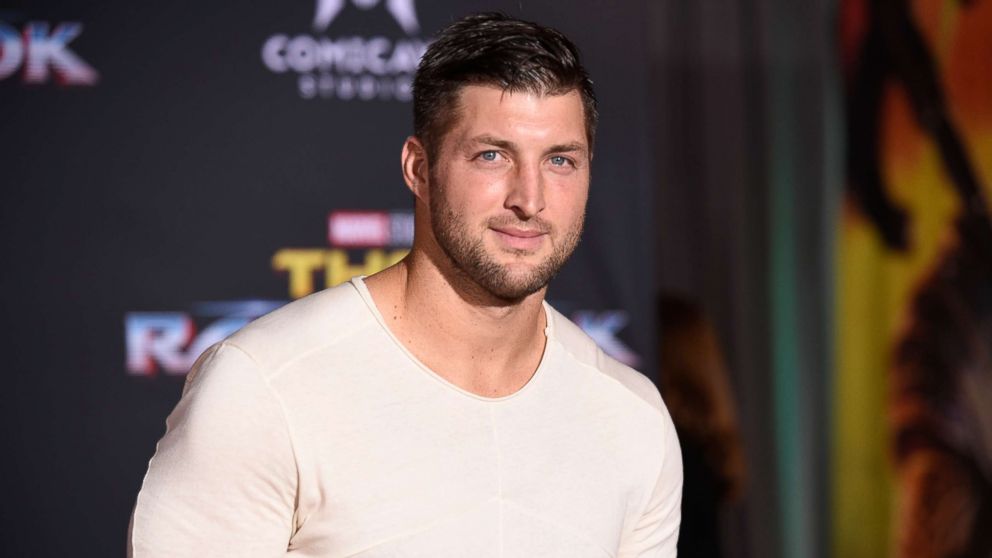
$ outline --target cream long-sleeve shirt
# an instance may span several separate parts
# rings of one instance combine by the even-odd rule
[[[167,430],[152,459],[133,513],[128,552],[133,557],[446,557],[675,557],[679,523],[682,475],[680,448],[669,416],[654,385],[645,377],[605,355],[579,328],[545,304],[547,344],[538,370],[524,387],[506,398],[485,398],[460,389],[423,366],[388,330],[361,278],[289,304],[251,324],[204,354],[189,374],[182,398],[167,421]]]

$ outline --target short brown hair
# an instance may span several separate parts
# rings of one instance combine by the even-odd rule
[[[582,98],[587,139],[591,153],[598,119],[597,103],[592,82],[580,61],[578,50],[570,40],[557,30],[534,23],[516,19],[500,13],[483,13],[465,17],[444,28],[422,57],[413,81],[414,132],[424,145],[429,157],[436,155],[441,139],[451,126],[455,116],[457,99],[461,88],[467,85],[494,85],[508,92],[526,92],[542,95],[559,95],[578,90]]]

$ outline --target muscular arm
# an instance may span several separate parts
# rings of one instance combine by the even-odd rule
[[[181,400],[167,420],[167,431],[157,447],[137,499],[129,535],[128,557],[140,558],[171,556],[214,556],[253,557],[285,555],[294,526],[297,475],[294,456],[283,408],[251,358],[238,348],[223,343],[208,350],[191,371]]]
[[[648,503],[633,530],[624,537],[617,558],[675,558],[681,518],[681,503],[683,479],[682,459],[676,432],[667,411],[664,416],[665,425],[664,436],[664,459]]]

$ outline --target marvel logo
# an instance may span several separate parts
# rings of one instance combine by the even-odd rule
[[[332,246],[341,247],[381,247],[390,244],[390,221],[388,213],[380,212],[336,211],[330,214],[328,218],[328,241]]]

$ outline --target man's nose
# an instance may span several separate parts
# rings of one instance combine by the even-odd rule
[[[504,207],[512,210],[521,219],[529,219],[535,217],[545,208],[544,187],[544,178],[538,165],[520,165],[511,178]]]

